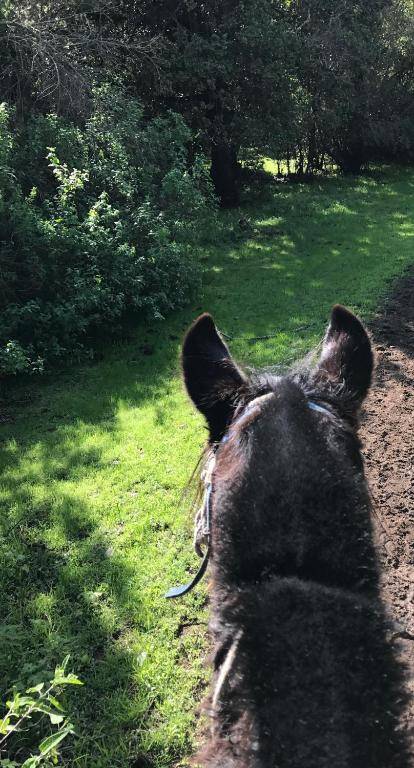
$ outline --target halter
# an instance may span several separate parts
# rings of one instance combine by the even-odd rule
[[[183,585],[170,588],[164,596],[166,598],[175,598],[183,596],[193,589],[199,582],[206,571],[211,551],[211,506],[213,482],[213,474],[216,460],[215,456],[220,445],[226,443],[230,438],[230,434],[228,430],[223,437],[220,443],[216,444],[211,455],[204,474],[204,494],[203,503],[197,515],[201,521],[203,538],[206,540],[207,546],[199,569],[191,581]],[[310,409],[331,417],[332,413],[326,408],[312,401],[308,401],[308,406]],[[252,411],[255,409],[255,400],[253,400],[231,426],[232,427]]]

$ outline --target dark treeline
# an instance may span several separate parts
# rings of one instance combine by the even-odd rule
[[[83,337],[105,326],[117,327],[128,311],[144,311],[156,318],[184,302],[194,284],[196,270],[188,257],[215,205],[212,185],[223,206],[237,206],[245,172],[260,167],[264,155],[278,160],[282,171],[306,178],[335,165],[344,172],[358,173],[371,161],[411,161],[414,156],[414,8],[411,0],[251,0],[245,3],[234,0],[118,0],[4,0],[0,8],[0,101],[4,102],[0,116],[0,304],[0,370],[4,373],[41,369],[44,362],[84,348]]]
[[[0,97],[17,105],[22,116],[32,109],[54,111],[81,121],[90,108],[92,83],[105,81],[122,88],[142,102],[148,116],[160,115],[170,108],[182,115],[193,132],[194,144],[210,156],[212,179],[224,203],[237,202],[238,161],[266,155],[289,161],[298,173],[310,173],[322,169],[326,160],[332,161],[346,172],[358,172],[369,160],[411,159],[414,147],[413,65],[414,53],[414,9],[411,0],[253,0],[247,3],[234,0],[208,0],[202,4],[191,0],[123,0],[115,4],[107,0],[54,0],[47,2],[6,2],[0,18],[2,84]]]

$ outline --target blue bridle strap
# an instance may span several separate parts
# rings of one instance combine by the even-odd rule
[[[314,401],[308,401],[308,407],[313,410],[323,413],[325,415],[331,416],[332,415],[330,411],[326,408],[313,402]]]

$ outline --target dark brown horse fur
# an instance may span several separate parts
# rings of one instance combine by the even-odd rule
[[[401,674],[386,636],[386,621],[378,593],[377,563],[372,538],[369,498],[357,434],[358,411],[370,385],[374,362],[370,342],[361,322],[346,309],[336,305],[323,344],[320,360],[313,368],[297,370],[282,377],[267,374],[248,377],[234,364],[209,315],[202,315],[189,330],[183,346],[183,373],[189,394],[206,419],[216,462],[213,478],[211,547],[211,626],[215,644],[215,675],[210,707],[212,718],[211,738],[194,762],[207,768],[408,768],[407,756],[396,724],[402,703]]]

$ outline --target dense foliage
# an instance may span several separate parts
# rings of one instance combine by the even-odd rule
[[[408,4],[386,0],[343,1],[339,4],[333,0],[293,0],[292,9],[301,36],[302,50],[298,71],[298,78],[306,96],[301,115],[302,135],[296,130],[292,153],[302,170],[309,172],[322,168],[325,155],[345,171],[358,172],[369,160],[400,157],[414,149],[414,114],[412,104],[413,75],[412,56],[414,50],[410,39],[414,16]]]
[[[155,35],[161,35],[164,42],[162,66],[166,76],[160,92],[152,88],[144,97],[155,111],[166,103],[183,113],[204,147],[208,148],[211,158],[211,172],[216,190],[225,206],[238,203],[238,159],[242,154],[245,160],[253,152],[278,156],[284,151],[295,109],[294,96],[297,86],[295,73],[298,39],[284,0],[255,0],[249,3],[230,0],[210,0],[204,3],[168,3],[158,0],[145,7],[144,22]],[[140,83],[133,79],[133,86],[140,90]]]
[[[153,63],[158,79],[141,77],[141,67],[133,67],[134,56],[126,55],[124,75],[130,87],[141,95],[148,109],[156,112],[170,106],[184,114],[199,143],[210,151],[213,182],[223,204],[237,204],[240,185],[240,160],[247,162],[265,155],[288,162],[289,170],[310,174],[333,163],[346,172],[357,172],[371,160],[411,157],[414,148],[413,77],[414,8],[411,0],[300,0],[207,0],[203,3],[156,0],[122,0],[120,13],[123,17],[122,30],[139,28],[153,37],[159,47]]]
[[[0,113],[0,295],[1,309],[0,332],[0,369],[3,374],[42,369],[45,362],[84,349],[86,336],[98,331],[111,334],[119,327],[127,312],[141,312],[156,319],[188,300],[199,279],[190,250],[202,234],[207,212],[215,209],[203,158],[194,157],[189,165],[188,146],[190,134],[181,117],[172,113],[144,122],[140,105],[132,100],[100,93],[94,109],[82,129],[57,115],[32,115],[12,139],[7,108],[3,107]]]

